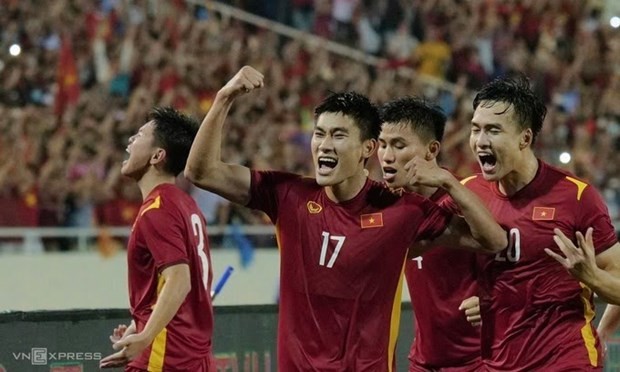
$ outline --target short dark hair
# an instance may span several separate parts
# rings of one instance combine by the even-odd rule
[[[536,95],[530,87],[529,80],[524,74],[516,74],[514,75],[508,75],[497,78],[484,86],[476,95],[473,102],[473,107],[474,111],[481,104],[485,107],[490,107],[499,102],[505,103],[513,107],[516,118],[521,129],[531,128],[533,134],[532,143],[534,143],[542,128],[547,109],[542,98]]]
[[[406,96],[386,102],[380,109],[380,113],[381,119],[384,124],[393,125],[404,124],[410,127],[412,131],[427,141],[436,140],[440,142],[443,137],[447,118],[439,106],[422,98],[410,96]]]
[[[186,115],[171,107],[157,107],[152,110],[148,117],[148,121],[153,121],[154,125],[153,133],[155,138],[156,144],[166,150],[166,160],[164,166],[165,171],[176,176],[185,168],[190,149],[199,127],[198,121],[190,116]]]
[[[336,93],[332,92],[316,107],[314,112],[315,116],[315,121],[322,113],[340,113],[353,119],[355,123],[360,130],[362,141],[370,139],[377,139],[381,130],[381,121],[377,107],[365,96],[355,92],[344,92]]]

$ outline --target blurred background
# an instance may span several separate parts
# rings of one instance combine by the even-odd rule
[[[617,227],[620,219],[620,2],[609,0],[468,0],[294,0],[197,2],[181,0],[59,0],[51,2],[32,0],[1,0],[0,7],[0,279],[0,310],[126,307],[125,241],[142,199],[135,183],[119,175],[129,135],[142,125],[152,106],[171,105],[202,120],[216,92],[242,65],[249,64],[266,74],[266,88],[238,100],[228,118],[222,157],[228,161],[262,169],[270,168],[313,175],[309,146],[313,122],[312,108],[330,91],[357,90],[378,103],[410,93],[435,100],[449,116],[441,162],[463,177],[478,170],[467,144],[474,92],[484,84],[499,75],[520,71],[528,75],[535,90],[545,99],[549,112],[536,146],[537,155],[580,176],[600,189]],[[208,220],[216,277],[229,263],[239,268],[219,300],[221,304],[275,303],[278,263],[273,227],[264,216],[195,188],[180,177],[179,184],[194,196]],[[370,164],[371,177],[381,177],[376,161]],[[108,295],[103,298],[90,295],[94,286]]]
[[[576,174],[601,190],[615,224],[620,229],[620,2],[616,0],[253,0],[222,1],[160,0],[0,0],[0,314],[0,370],[36,370],[23,351],[35,345],[74,351],[76,344],[106,354],[111,351],[106,337],[111,327],[128,320],[125,243],[142,200],[136,184],[119,175],[129,136],[141,126],[153,106],[171,105],[201,120],[209,109],[216,91],[243,65],[250,64],[265,74],[266,88],[239,99],[229,114],[222,154],[225,160],[261,169],[275,169],[313,175],[309,146],[313,122],[313,108],[330,91],[357,90],[379,103],[401,95],[421,95],[437,102],[449,117],[440,162],[463,177],[479,171],[467,145],[474,92],[493,77],[523,71],[548,105],[548,115],[535,148],[539,157]],[[273,370],[278,271],[278,255],[273,227],[264,216],[197,189],[180,177],[178,183],[194,197],[207,218],[215,279],[231,264],[236,270],[216,302],[218,370]],[[411,312],[404,312],[398,363],[404,363],[411,334]],[[620,367],[620,343],[610,348],[608,370]],[[80,364],[48,368],[53,371],[82,371],[85,365]],[[381,177],[376,160],[368,165],[372,178]],[[39,310],[62,310],[40,315]],[[248,305],[273,304],[267,308]],[[221,305],[244,305],[238,309]]]

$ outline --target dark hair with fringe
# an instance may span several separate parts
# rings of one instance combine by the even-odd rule
[[[148,116],[148,121],[154,121],[154,127],[153,131],[156,144],[166,150],[166,158],[164,168],[165,171],[175,176],[181,173],[185,167],[191,146],[199,128],[199,124],[197,120],[180,112],[172,107],[157,107]]]
[[[370,139],[377,139],[380,133],[381,127],[381,122],[377,107],[366,97],[356,92],[347,92],[335,93],[333,92],[316,107],[314,112],[315,116],[315,121],[322,113],[340,113],[353,119],[360,131],[362,141]]]
[[[535,141],[537,136],[541,131],[547,110],[543,100],[531,90],[528,78],[522,74],[518,74],[511,76],[509,75],[498,78],[487,84],[478,92],[474,99],[473,104],[474,111],[480,105],[487,108],[491,107],[497,103],[502,102],[508,105],[507,111],[511,106],[514,111],[515,118],[521,130],[531,128],[533,134],[532,145]]]
[[[380,109],[380,113],[381,119],[384,125],[408,125],[412,131],[426,141],[436,140],[440,142],[443,137],[447,118],[439,106],[422,98],[410,96],[406,96],[386,102]]]

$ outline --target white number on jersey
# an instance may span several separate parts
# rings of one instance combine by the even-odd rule
[[[417,256],[419,257],[416,257],[411,260],[416,261],[417,261],[417,267],[418,269],[422,269],[422,265],[423,257],[421,256]]]
[[[337,236],[331,235],[327,232],[322,232],[322,236],[323,238],[322,242],[321,253],[319,263],[320,266],[325,266],[328,268],[332,268],[343,245],[345,240],[345,236]],[[333,240],[336,241],[336,246],[326,266],[325,262],[329,240]]]
[[[496,261],[505,262],[518,262],[520,258],[521,253],[520,244],[520,231],[516,228],[511,228],[509,235],[509,242],[508,247],[504,250],[496,254],[495,259]]]
[[[197,252],[200,258],[202,269],[202,279],[205,290],[208,290],[208,281],[209,265],[207,256],[204,250],[205,240],[205,235],[203,229],[202,221],[197,214],[192,214],[191,219],[194,235],[198,237]]]

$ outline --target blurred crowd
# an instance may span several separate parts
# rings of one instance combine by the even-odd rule
[[[309,144],[313,122],[312,108],[330,91],[357,90],[379,103],[403,94],[423,95],[438,102],[449,117],[441,162],[463,176],[477,171],[467,143],[473,94],[481,85],[499,75],[520,71],[529,76],[535,89],[544,97],[550,110],[536,147],[541,158],[566,168],[600,187],[615,220],[620,217],[620,30],[611,28],[601,17],[597,2],[573,0],[468,0],[322,0],[232,1],[228,3],[381,57],[379,65],[369,66],[327,51],[319,44],[290,39],[181,0],[59,0],[42,5],[36,0],[0,0],[0,209],[0,226],[130,226],[142,201],[137,187],[118,173],[128,140],[154,105],[171,105],[202,120],[218,88],[246,63],[266,74],[266,88],[241,98],[230,111],[222,157],[228,161],[263,169],[270,168],[312,174]],[[267,223],[263,217],[185,184],[188,191],[196,197],[211,224],[244,223]],[[564,152],[572,156],[566,164],[559,164],[559,155]],[[376,162],[370,166],[373,177],[380,175]]]

